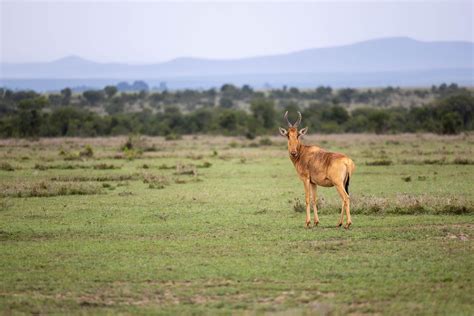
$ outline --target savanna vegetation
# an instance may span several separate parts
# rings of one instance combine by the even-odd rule
[[[265,313],[337,315],[341,314],[474,315],[473,293],[474,163],[474,137],[471,132],[460,135],[407,134],[393,135],[356,134],[307,136],[304,141],[350,155],[357,165],[350,187],[353,225],[349,231],[336,227],[341,203],[334,188],[319,188],[320,226],[304,229],[304,191],[288,158],[285,138],[271,137],[183,136],[181,140],[159,137],[66,138],[18,139],[0,139],[0,310],[7,314],[254,314]],[[86,111],[79,108],[59,107],[48,112],[45,107],[36,113],[39,120],[53,117],[60,111]],[[87,112],[89,116],[102,120],[113,120],[115,116],[103,116]],[[255,117],[253,112],[230,110],[248,117]],[[214,115],[221,115],[228,110],[218,109]],[[203,109],[183,115],[191,117]],[[36,131],[44,131],[43,121]],[[152,118],[165,114],[158,111]]]
[[[474,97],[472,89],[460,87],[455,84],[435,86],[429,89],[404,89],[389,87],[382,89],[333,89],[329,87],[321,87],[301,91],[296,88],[287,88],[264,91],[254,91],[250,86],[237,87],[228,83],[219,89],[170,91],[149,90],[145,82],[136,82],[127,86],[123,82],[116,86],[108,86],[101,90],[87,90],[77,93],[66,87],[59,93],[38,94],[32,91],[16,91],[0,89],[0,137],[26,137],[30,138],[66,136],[79,136],[83,137],[125,135],[132,133],[154,136],[166,136],[171,139],[188,134],[204,134],[242,136],[252,139],[260,135],[274,134],[282,120],[282,114],[288,110],[292,116],[298,111],[302,111],[305,122],[313,133],[370,133],[387,134],[413,132],[429,132],[441,134],[454,134],[473,130]]]

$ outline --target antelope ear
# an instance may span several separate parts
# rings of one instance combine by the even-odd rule
[[[279,131],[282,136],[286,136],[288,135],[288,131],[286,129],[279,127]]]
[[[307,133],[308,127],[306,127],[304,128],[300,130],[299,129],[298,136],[306,135],[305,134]]]

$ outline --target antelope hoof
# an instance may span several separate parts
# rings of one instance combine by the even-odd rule
[[[314,226],[318,226],[319,223],[320,222],[315,220],[314,222]]]
[[[305,224],[305,228],[309,229],[310,227],[311,229],[311,222],[309,221],[308,220]]]
[[[337,227],[341,227],[342,226],[342,222],[340,222],[335,226]]]
[[[346,223],[347,224],[343,227],[346,229],[349,229],[350,225],[351,227],[351,222],[350,222]]]

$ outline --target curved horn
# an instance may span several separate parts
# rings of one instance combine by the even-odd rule
[[[293,126],[288,119],[288,112],[287,110],[284,116],[284,117],[286,120],[288,124],[288,127],[292,127]]]
[[[302,115],[299,111],[297,112],[299,116],[297,122],[292,126],[297,127],[298,127],[301,122],[302,118]]]

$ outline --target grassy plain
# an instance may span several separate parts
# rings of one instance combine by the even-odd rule
[[[319,188],[320,226],[304,230],[304,214],[300,211],[305,193],[287,156],[285,141],[280,138],[258,140],[203,136],[168,142],[161,138],[144,138],[130,150],[119,150],[127,138],[0,140],[0,310],[7,313],[66,313],[87,314],[110,313],[157,314],[256,314],[268,312],[284,314],[419,314],[474,315],[473,263],[474,193],[474,135],[440,136],[423,134],[388,136],[362,135],[311,135],[304,141],[351,155],[357,166],[351,185],[353,227],[349,231],[336,227],[340,203],[334,188]],[[137,146],[144,151],[137,154]]]

